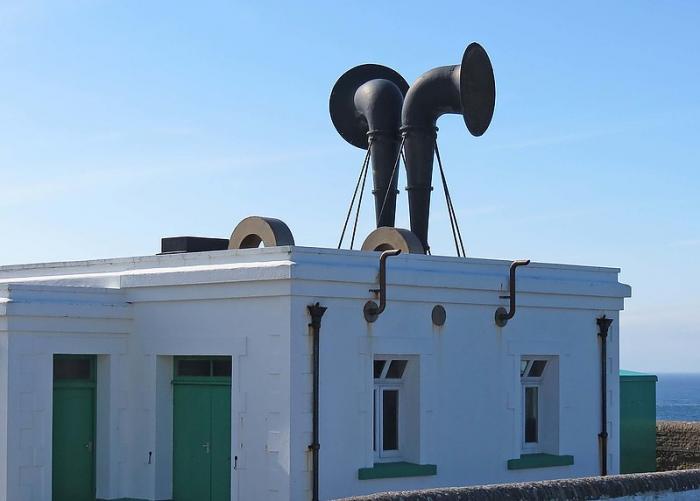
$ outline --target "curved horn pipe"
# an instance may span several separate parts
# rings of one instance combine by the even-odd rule
[[[395,164],[399,154],[401,114],[404,96],[408,90],[408,84],[398,73],[391,69],[380,65],[367,64],[353,68],[340,77],[333,89],[330,100],[330,112],[333,123],[342,137],[351,144],[363,149],[369,148],[373,174],[376,222],[377,227],[394,226],[398,177],[398,173],[392,177]]]
[[[356,108],[367,121],[371,163],[373,175],[376,223],[377,227],[394,226],[398,179],[398,175],[393,175],[394,166],[399,153],[400,138],[399,134],[401,110],[403,102],[403,96],[397,86],[388,80],[380,79],[374,79],[360,86],[355,94],[354,99]]]
[[[405,138],[404,148],[406,159],[407,183],[411,229],[419,238],[425,249],[429,251],[428,228],[433,162],[437,133],[436,121],[445,113],[461,114],[470,133],[475,136],[481,136],[489,126],[495,105],[495,83],[491,63],[483,47],[474,42],[466,48],[460,65],[438,67],[423,74],[410,88],[404,100],[401,130]]]

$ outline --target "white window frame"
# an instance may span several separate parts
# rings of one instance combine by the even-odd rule
[[[403,380],[403,374],[401,379],[386,379],[387,372],[393,360],[403,360],[407,361],[407,365],[412,362],[405,357],[376,356],[373,360],[373,369],[375,361],[386,361],[379,378],[373,378],[373,393],[372,393],[374,413],[373,424],[374,456],[376,462],[389,461],[394,461],[402,456],[401,449],[402,442],[401,413],[400,411],[402,398]],[[397,407],[396,411],[397,415],[397,450],[383,450],[383,392],[387,390],[394,390],[398,392],[397,397]]]
[[[525,370],[521,372],[520,378],[522,390],[521,393],[521,421],[522,443],[522,451],[525,453],[538,453],[542,452],[542,435],[543,429],[542,425],[543,417],[543,389],[542,381],[550,366],[550,357],[544,356],[522,356],[521,361],[527,360],[527,364]],[[526,388],[537,388],[537,442],[526,442]],[[540,377],[529,377],[527,376],[535,360],[545,361],[546,365]]]
[[[541,452],[542,420],[542,386],[538,383],[526,382],[522,384],[522,412],[523,416],[522,421],[522,451],[529,453],[534,453]],[[526,407],[526,388],[537,388],[537,442],[526,442],[526,415],[525,411]]]

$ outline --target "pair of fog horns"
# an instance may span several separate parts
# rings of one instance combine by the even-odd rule
[[[490,60],[484,48],[477,43],[471,43],[464,51],[460,65],[437,67],[423,74],[410,86],[398,72],[385,66],[374,64],[365,64],[352,68],[341,76],[333,87],[330,98],[330,115],[335,128],[346,141],[359,148],[369,150],[372,166],[377,227],[394,227],[398,176],[395,171],[403,149],[406,174],[411,230],[422,244],[424,250],[428,250],[428,224],[433,165],[437,135],[436,121],[445,113],[461,114],[469,131],[473,136],[481,136],[490,125],[495,107],[495,80]]]

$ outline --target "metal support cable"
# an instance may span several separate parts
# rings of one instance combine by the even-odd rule
[[[365,184],[368,172],[369,161],[365,162],[364,176],[362,178],[362,184],[360,189],[358,203],[355,218],[351,240],[350,247],[351,251],[353,249],[356,232],[358,223],[362,200],[364,191]],[[366,158],[369,160],[369,154]]]
[[[453,235],[455,242],[458,257],[460,254],[460,246],[461,248],[461,256],[464,257],[466,256],[460,230],[458,224],[456,213],[449,190],[438,147],[436,142],[436,156],[438,160],[444,190],[452,227]],[[457,240],[459,240],[459,248],[457,245]]]
[[[458,244],[457,236],[454,219],[449,197],[445,178],[441,169],[440,171],[443,188],[445,194],[446,202],[451,229],[456,250],[457,256],[460,257],[460,248]]]
[[[397,158],[393,168],[391,177],[388,184],[383,200],[382,206],[379,215],[378,220],[381,220],[385,207],[388,197],[389,192],[393,183],[394,178],[397,172],[401,158],[403,156],[405,165],[405,157],[403,154],[403,149],[405,141],[405,136],[403,136],[399,148],[399,154]]]
[[[436,142],[435,148],[436,156],[438,161],[443,189],[445,196],[449,219],[450,219],[451,228],[458,258],[460,255],[460,248],[458,244],[457,234],[455,226],[455,219],[456,217],[454,213],[450,195],[449,194],[449,190],[443,168],[438,148]]]
[[[367,152],[362,165],[350,204],[343,227],[340,238],[339,243],[337,248],[340,249],[342,244],[347,227],[352,211],[360,184],[364,176],[365,171],[369,163],[370,158],[370,154],[371,138],[368,147]]]
[[[435,146],[435,152],[439,167],[448,209],[455,244],[458,257],[460,257],[460,247],[461,249],[461,257],[466,257],[466,253],[464,247],[460,229],[458,225],[456,213],[449,191],[439,150],[436,141]]]

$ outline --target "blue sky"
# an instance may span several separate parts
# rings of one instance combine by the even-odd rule
[[[634,289],[622,315],[622,365],[630,370],[700,372],[700,181],[699,160],[700,2],[293,2],[281,3],[0,0],[0,264],[151,254],[158,252],[160,237],[184,234],[227,237],[237,222],[250,213],[278,217],[288,222],[299,245],[335,247],[363,154],[338,137],[328,116],[328,94],[337,77],[353,65],[370,62],[391,66],[411,82],[431,67],[458,63],[468,42],[480,41],[491,57],[497,82],[497,106],[492,126],[481,139],[469,136],[460,117],[442,117],[439,141],[467,251],[472,256],[622,267],[621,279]],[[434,254],[454,255],[445,203],[437,187],[432,203],[431,240]],[[365,203],[358,234],[363,238],[373,227],[371,203]],[[400,192],[397,225],[408,227],[405,194]]]

